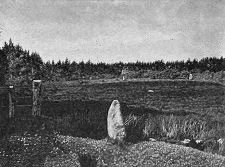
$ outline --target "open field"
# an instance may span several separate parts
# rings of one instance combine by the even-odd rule
[[[122,113],[127,124],[127,130],[129,134],[130,140],[144,140],[150,137],[161,139],[164,138],[170,138],[180,140],[187,138],[201,139],[203,140],[213,136],[219,138],[225,136],[225,131],[224,127],[225,117],[224,108],[225,102],[224,97],[224,86],[218,83],[203,81],[175,80],[149,80],[145,79],[137,80],[129,80],[123,81],[116,78],[111,80],[93,80],[64,82],[44,83],[43,88],[43,92],[42,113],[50,117],[62,118],[62,122],[68,123],[62,126],[67,130],[66,134],[70,134],[74,136],[84,137],[88,137],[96,139],[101,139],[106,137],[106,124],[107,114],[110,104],[114,99],[118,99],[121,103]]]
[[[224,124],[225,120],[224,107],[225,102],[224,97],[224,86],[218,83],[201,81],[177,80],[150,80],[144,79],[123,81],[119,79],[113,79],[109,80],[86,80],[63,82],[43,83],[43,97],[41,109],[42,115],[56,119],[57,125],[57,129],[71,135],[81,137],[90,137],[96,139],[101,139],[106,137],[106,125],[107,113],[111,102],[116,98],[121,103],[122,113],[127,126],[127,131],[135,131],[132,129],[138,129],[132,136],[137,136],[136,138],[144,138],[148,137],[161,138],[167,136],[171,138],[181,139],[187,137],[198,138],[203,139],[214,136],[221,137],[225,136]],[[25,112],[23,111],[16,111],[16,114]],[[179,134],[173,132],[179,130]],[[139,131],[140,135],[135,133]]]
[[[177,120],[184,120],[197,121],[196,125],[201,125],[206,126],[207,131],[214,129],[220,130],[216,134],[224,135],[223,131],[225,116],[224,108],[225,104],[224,95],[225,87],[219,83],[200,81],[178,80],[148,80],[144,79],[140,80],[128,80],[124,81],[117,79],[119,80],[99,80],[68,82],[64,82],[44,83],[43,88],[43,92],[42,113],[48,116],[69,117],[72,119],[65,121],[74,124],[67,126],[73,129],[79,128],[89,133],[89,134],[75,134],[72,132],[75,136],[97,138],[90,134],[90,133],[99,134],[97,139],[105,138],[106,126],[107,113],[111,102],[115,99],[120,100],[122,111],[125,122],[132,117],[138,120],[142,123],[142,128],[138,131],[143,131],[145,125],[143,125],[148,119],[152,122],[151,126],[153,127],[150,133],[149,131],[147,136],[158,137],[162,130],[162,121],[167,122],[171,116],[174,116],[175,124],[180,127],[184,122]],[[205,138],[209,135],[205,135],[201,138]],[[190,130],[194,131],[191,127]]]
[[[110,102],[115,99],[119,100],[122,103],[126,104],[126,106],[141,108],[152,109],[156,109],[160,111],[166,112],[175,113],[179,114],[184,112],[200,114],[204,115],[204,114],[216,116],[217,115],[224,116],[224,108],[225,104],[224,95],[225,87],[219,83],[198,81],[178,80],[130,80],[126,81],[114,80],[105,80],[107,81],[97,80],[99,81],[73,82],[49,83],[44,84],[44,88],[43,101],[61,101],[72,100],[93,101]],[[43,110],[46,110],[45,106],[43,106]],[[147,92],[151,90],[154,92]]]

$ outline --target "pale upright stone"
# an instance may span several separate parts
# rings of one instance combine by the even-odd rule
[[[107,125],[108,134],[109,138],[115,141],[119,142],[123,142],[123,141],[126,136],[125,128],[124,124],[120,107],[120,104],[118,100],[114,100],[111,105],[108,112]]]

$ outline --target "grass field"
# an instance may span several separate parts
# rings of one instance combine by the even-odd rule
[[[108,80],[104,81],[100,80],[94,81],[74,82],[48,83],[44,84],[44,92],[43,96],[44,100],[61,101],[69,100],[98,101],[103,101],[110,102],[115,99],[118,99],[121,103],[125,103],[127,106],[148,108],[149,109],[155,108],[165,112],[188,112],[193,113],[214,115],[215,116],[219,114],[222,116],[225,114],[224,108],[225,104],[224,95],[225,87],[219,83],[198,81],[176,80],[129,80],[125,81],[117,80]],[[154,92],[149,93],[148,90],[152,90]]]
[[[104,138],[106,133],[106,122],[108,109],[111,103],[114,99],[118,99],[121,104],[125,122],[132,117],[141,122],[142,129],[139,128],[139,132],[143,130],[144,126],[148,126],[148,122],[144,125],[148,118],[153,128],[148,132],[148,136],[155,137],[162,136],[162,121],[167,122],[173,117],[174,122],[169,129],[171,129],[175,126],[181,127],[185,119],[195,123],[200,128],[204,127],[204,134],[207,133],[213,129],[220,130],[216,134],[223,136],[224,132],[221,132],[224,126],[225,118],[225,112],[224,108],[225,104],[224,95],[224,86],[218,83],[198,81],[178,80],[128,80],[124,81],[118,80],[100,80],[51,83],[45,83],[43,87],[44,90],[42,106],[43,115],[53,116],[55,115],[63,117],[67,115],[71,116],[71,123],[77,122],[77,125],[71,126],[75,129],[83,128],[83,131],[91,131],[99,135],[98,139]],[[75,136],[96,138],[89,134],[74,134]],[[138,128],[133,126],[131,121],[131,127],[136,129]],[[194,134],[190,134],[196,137],[198,132]],[[194,130],[193,128],[189,128],[190,132]],[[209,134],[206,134],[201,137],[204,138]],[[166,133],[170,133],[167,129]],[[99,134],[100,131],[104,133]]]

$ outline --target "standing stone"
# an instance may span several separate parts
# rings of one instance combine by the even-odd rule
[[[108,134],[109,138],[117,142],[122,143],[126,135],[125,128],[121,112],[120,105],[119,101],[118,100],[114,100],[111,105],[108,112],[107,124]]]

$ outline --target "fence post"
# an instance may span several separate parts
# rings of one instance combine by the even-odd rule
[[[15,94],[14,87],[13,86],[9,86],[9,118],[10,118],[14,117],[15,111],[14,104],[15,98]]]
[[[42,83],[41,80],[33,80],[32,90],[33,94],[33,102],[32,111],[32,115],[36,116],[40,116],[41,114],[41,87]]]

